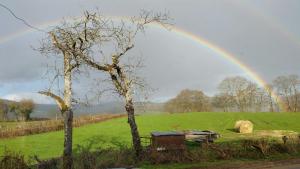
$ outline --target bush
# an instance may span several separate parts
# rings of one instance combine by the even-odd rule
[[[17,120],[24,121],[28,121],[30,118],[30,114],[33,112],[35,105],[33,101],[29,99],[24,99],[19,102],[14,102],[9,105],[10,109],[10,111],[15,113],[16,117]]]
[[[0,165],[0,169],[29,169],[29,168],[24,158],[24,156],[19,153],[14,153],[9,151],[5,151],[3,156],[1,158]]]

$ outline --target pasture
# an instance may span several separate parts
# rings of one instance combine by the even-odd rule
[[[221,138],[216,141],[221,142],[233,140],[238,140],[242,138],[255,137],[260,137],[258,133],[263,130],[289,130],[297,132],[300,132],[300,113],[224,113],[202,112],[193,112],[195,113],[175,114],[168,114],[164,113],[158,114],[145,114],[137,116],[136,118],[141,136],[149,136],[150,131],[190,130],[188,129],[211,130],[221,133]],[[97,123],[86,125],[78,128],[74,128],[73,143],[75,151],[79,145],[92,148],[91,149],[101,147],[113,147],[118,148],[124,146],[131,146],[131,137],[129,128],[126,117],[125,117]],[[6,149],[17,152],[21,152],[28,158],[31,156],[36,155],[42,159],[47,159],[53,157],[57,157],[62,154],[63,146],[63,131],[56,131],[54,132],[24,136],[14,138],[0,139],[0,153],[2,154]],[[254,124],[254,134],[239,134],[232,131],[235,121],[242,120],[251,120]],[[144,142],[145,146],[148,142]]]

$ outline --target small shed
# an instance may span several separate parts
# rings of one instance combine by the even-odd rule
[[[151,135],[151,147],[156,150],[158,151],[171,150],[181,150],[185,149],[185,134],[182,132],[152,132]]]

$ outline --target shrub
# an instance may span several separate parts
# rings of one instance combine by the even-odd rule
[[[3,156],[1,157],[0,164],[0,169],[29,169],[29,168],[24,158],[24,156],[19,153],[9,152],[11,151],[5,151]]]

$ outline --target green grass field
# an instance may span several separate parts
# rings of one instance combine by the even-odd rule
[[[185,114],[148,114],[137,116],[138,125],[141,136],[149,136],[150,131],[159,131],[182,130],[193,129],[206,130],[213,130],[221,134],[222,138],[218,140],[219,142],[255,136],[255,134],[244,135],[233,132],[232,129],[236,120],[251,120],[254,124],[254,128],[255,132],[262,130],[290,130],[300,132],[300,113],[187,113]],[[126,117],[89,125],[74,129],[74,149],[76,149],[76,145],[89,146],[94,148],[102,146],[103,147],[112,146],[116,147],[125,146],[130,146],[131,138],[128,124]],[[47,133],[0,140],[0,153],[2,154],[5,148],[22,153],[27,157],[37,155],[41,158],[44,159],[61,155],[63,146],[63,132],[61,131]]]

